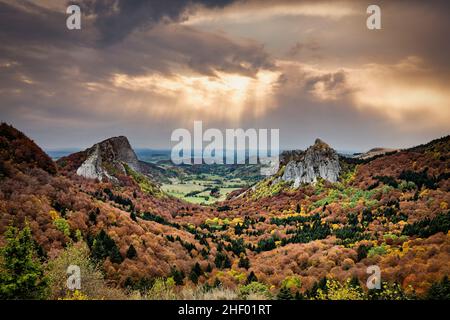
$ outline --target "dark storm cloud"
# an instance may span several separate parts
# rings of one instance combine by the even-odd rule
[[[249,75],[253,74],[261,68],[269,68],[272,64],[270,58],[261,45],[251,41],[235,41],[222,34],[200,31],[184,26],[177,26],[173,24],[155,24],[165,16],[175,19],[192,2],[180,1],[169,1],[165,7],[162,1],[137,1],[85,0],[83,4],[82,31],[70,31],[64,26],[67,15],[63,12],[51,10],[23,0],[13,4],[0,1],[0,40],[3,44],[0,48],[0,61],[16,62],[16,66],[4,72],[3,78],[10,76],[8,81],[3,82],[9,86],[16,85],[17,73],[26,74],[40,81],[52,81],[67,77],[67,69],[74,68],[79,70],[78,78],[71,78],[71,82],[107,80],[113,73],[122,73],[137,75],[152,72],[170,73],[169,65],[182,64],[197,72],[213,75],[215,70],[220,71],[241,73]],[[223,5],[228,1],[208,1],[208,7]],[[109,47],[99,46],[99,38],[111,40]],[[136,28],[145,26],[147,20],[154,24],[152,28],[141,28],[131,35]],[[101,26],[111,20],[111,32]],[[113,40],[115,27],[122,29]]]
[[[109,136],[123,134],[139,146],[168,147],[171,130],[185,125],[179,121],[196,117],[213,127],[222,128],[244,127],[281,128],[282,147],[304,147],[319,136],[337,147],[407,146],[426,141],[448,131],[448,125],[441,125],[447,113],[423,115],[427,107],[408,110],[407,102],[397,121],[385,115],[398,95],[405,100],[426,99],[444,109],[450,106],[444,95],[449,86],[450,20],[449,2],[399,1],[381,2],[383,30],[371,32],[365,28],[366,2],[341,1],[339,5],[353,7],[348,15],[326,16],[329,2],[313,1],[286,1],[290,4],[317,4],[320,14],[304,15],[271,15],[272,6],[283,5],[282,1],[253,1],[246,14],[249,20],[265,5],[260,21],[233,20],[233,13],[240,13],[240,0],[229,6],[229,1],[93,0],[73,1],[82,6],[82,31],[67,31],[65,6],[55,7],[50,0],[0,0],[0,120],[5,120],[22,129],[44,146],[87,146]],[[260,72],[281,74],[274,87],[269,86],[233,95],[233,88],[256,80]],[[214,95],[217,83],[221,89],[228,85],[223,94],[223,103],[212,104],[206,108],[195,108],[186,101],[176,100],[180,92],[195,101]],[[206,10],[214,8],[210,25],[205,27],[184,23],[193,17],[190,12]],[[255,99],[250,98],[262,92],[275,102],[257,116]],[[224,10],[231,10],[231,26],[217,22]],[[371,95],[377,99],[377,108],[368,108],[365,104]],[[118,87],[113,81],[118,74],[130,82]],[[363,88],[358,97],[368,94],[356,104],[354,93]],[[355,77],[364,72],[363,80],[355,85]],[[201,118],[208,107],[213,116]],[[232,117],[235,110],[243,112],[241,118]],[[394,94],[384,94],[383,90],[391,88]],[[440,114],[440,124],[429,126],[437,119]],[[378,82],[370,78],[374,73]],[[367,89],[365,85],[378,85]]]
[[[35,44],[42,46],[67,46],[72,47],[75,45],[93,45],[95,32],[87,33],[75,32],[71,32],[65,27],[67,16],[65,11],[58,12],[35,4],[27,1],[17,1],[16,3],[0,2],[0,40],[3,48],[11,46],[18,46],[22,45],[27,46]]]
[[[178,21],[184,19],[183,14],[188,7],[196,4],[200,4],[206,7],[222,7],[234,1],[232,0],[197,0],[193,1],[179,0],[85,0],[81,1],[73,1],[73,3],[78,4],[82,7],[82,11],[88,14],[95,16],[95,24],[101,33],[101,43],[108,44],[114,43],[123,39],[130,33],[139,28],[143,28],[151,26],[163,20],[174,21]]]
[[[322,84],[324,91],[332,91],[337,89],[341,89],[346,83],[346,73],[342,70],[337,72],[325,74],[324,75],[314,76],[307,78],[305,84],[305,88],[310,91],[316,88],[317,84]]]
[[[150,107],[161,98],[144,96],[139,93],[131,93],[118,90],[110,83],[115,73],[131,76],[159,74],[169,77],[177,74],[177,68],[186,68],[195,74],[214,76],[217,71],[229,72],[253,76],[259,69],[273,67],[270,57],[261,45],[249,40],[232,40],[224,34],[201,31],[189,27],[163,23],[157,23],[150,28],[127,29],[128,35],[121,39],[117,38],[106,47],[96,41],[102,37],[91,14],[83,17],[81,31],[68,31],[65,25],[66,11],[57,11],[25,1],[13,3],[0,1],[0,77],[0,119],[9,122],[34,136],[38,132],[37,140],[46,143],[56,130],[88,128],[94,143],[97,138],[96,131],[111,132],[134,121],[120,103],[135,100],[146,101]],[[147,125],[149,118],[131,114],[135,119],[146,118],[140,122],[141,129]],[[125,19],[125,9],[116,19]],[[66,137],[55,139],[62,142]],[[99,13],[102,8],[94,8]],[[152,128],[157,128],[157,124],[152,124]],[[68,143],[78,144],[77,140]]]

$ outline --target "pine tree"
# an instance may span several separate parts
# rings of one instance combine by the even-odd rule
[[[315,282],[312,287],[306,294],[308,298],[315,298],[317,294],[319,289],[323,291],[321,292],[327,293],[328,289],[327,288],[327,280],[325,276],[324,278],[320,278],[322,279],[318,282]]]
[[[361,288],[360,283],[357,277],[355,276],[354,275],[351,279],[349,284],[354,288],[360,289]]]
[[[137,252],[134,246],[131,244],[128,249],[126,253],[126,257],[129,259],[135,259],[133,258],[137,257]]]
[[[289,288],[285,286],[282,286],[277,295],[277,300],[293,300],[294,297],[293,296]]]
[[[216,267],[220,269],[225,268],[229,268],[231,267],[231,263],[229,258],[224,252],[220,251],[219,251],[216,256],[215,259],[215,263]]]
[[[94,259],[98,260],[102,260],[109,256],[112,263],[122,263],[123,259],[117,246],[114,240],[103,230],[101,230],[98,235],[94,239],[92,244],[91,253]]]
[[[203,274],[203,272],[198,262],[194,265],[193,270],[198,276],[199,276]]]
[[[241,268],[243,268],[248,269],[250,266],[250,262],[248,258],[246,256],[242,255],[239,260],[238,266]]]
[[[116,263],[119,264],[123,262],[123,258],[120,252],[116,245],[115,247],[113,247],[110,253],[110,260],[112,263]]]
[[[174,267],[173,265],[171,272],[171,276],[174,280],[176,285],[183,285],[185,276],[183,272],[178,270],[175,265]]]
[[[199,283],[198,282],[198,275],[192,270],[189,276],[189,279],[195,284]]]
[[[450,298],[450,281],[446,275],[440,282],[433,283],[427,294],[427,299],[432,300],[449,300]]]
[[[48,285],[41,265],[37,259],[37,255],[30,228],[27,226],[20,231],[14,227],[8,228],[5,234],[6,244],[0,251],[0,299],[42,299],[46,297]]]
[[[198,279],[203,273],[200,266],[198,262],[193,266],[189,277],[192,282],[196,284],[198,283]]]
[[[249,284],[253,282],[258,282],[258,279],[253,271],[252,270],[247,278],[246,283]]]
[[[363,244],[359,246],[357,250],[357,260],[358,262],[366,258],[368,253],[369,249],[366,245]]]
[[[295,294],[295,295],[294,299],[297,300],[304,300],[307,298],[299,291],[298,290]]]
[[[89,217],[89,221],[93,223],[94,224],[96,223],[97,215],[94,211],[90,211],[88,217]]]

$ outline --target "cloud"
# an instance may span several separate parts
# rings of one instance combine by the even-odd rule
[[[157,1],[83,0],[82,31],[69,32],[65,26],[65,2],[0,0],[0,42],[0,117],[23,130],[45,146],[78,147],[81,141],[86,146],[110,135],[125,134],[138,146],[170,147],[170,132],[179,126],[189,127],[193,120],[203,120],[205,127],[230,128],[280,128],[283,147],[301,147],[312,142],[318,136],[341,148],[365,148],[369,146],[406,146],[424,142],[448,132],[450,74],[448,60],[450,49],[447,39],[449,27],[447,4],[439,2],[434,6],[421,2],[382,2],[383,30],[371,32],[365,26],[365,8],[362,2],[296,1],[222,1],[206,4],[201,1]]]
[[[318,53],[321,49],[320,45],[317,40],[314,40],[310,39],[308,40],[303,42],[297,41],[293,46],[289,48],[286,55],[291,58],[295,57],[294,58],[304,54],[305,52],[310,53],[316,54],[316,57],[319,57]]]
[[[323,17],[327,18],[338,19],[353,15],[357,12],[354,7],[349,6],[343,1],[303,1],[281,0],[250,0],[246,1],[236,1],[223,8],[211,7],[204,7],[195,12],[182,22],[188,25],[198,25],[214,23],[220,21],[230,23],[246,23],[258,21],[265,21],[279,17],[302,16]]]
[[[176,22],[181,20],[186,19],[185,12],[191,6],[195,4],[210,8],[221,7],[233,2],[229,0],[198,0],[194,1],[176,0],[167,1],[165,0],[137,0],[133,1],[127,0],[81,0],[72,2],[80,5],[83,12],[91,16],[95,17],[95,25],[99,30],[101,34],[100,41],[104,44],[108,44],[115,43],[122,40],[128,35],[137,29],[150,27],[162,21]]]
[[[373,108],[379,111],[405,128],[421,128],[446,127],[450,116],[450,93],[448,89],[448,84],[440,82],[440,79],[435,77],[435,72],[425,64],[421,58],[416,56],[409,56],[393,64],[369,64],[351,71],[351,83],[355,88],[354,101],[357,106],[363,108]],[[419,119],[416,114],[426,114],[427,116]]]

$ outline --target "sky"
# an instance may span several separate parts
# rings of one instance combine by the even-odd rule
[[[319,137],[336,149],[364,151],[374,147],[410,147],[450,134],[450,5],[448,1],[355,1],[221,0],[217,1],[147,0],[0,0],[0,120],[13,125],[46,149],[69,148],[85,148],[111,136],[125,135],[136,148],[169,148],[175,144],[170,141],[172,131],[181,127],[192,131],[194,120],[202,120],[204,128],[255,128],[280,129],[280,149],[304,149]],[[381,30],[370,30],[366,27],[367,7],[376,3],[381,9]],[[81,30],[68,30],[66,9],[72,3],[81,7]]]

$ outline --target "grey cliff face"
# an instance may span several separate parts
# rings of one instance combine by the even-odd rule
[[[316,183],[319,177],[331,182],[337,182],[341,170],[338,155],[335,150],[331,148],[325,143],[319,139],[317,139],[314,145],[310,147],[303,153],[299,153],[296,159],[292,159],[287,162],[286,167],[281,179],[285,181],[294,181],[294,187],[298,187],[303,183]]]
[[[140,167],[138,159],[127,138],[123,136],[108,139],[96,144],[92,147],[86,150],[87,158],[77,170],[77,175],[92,179],[97,179],[101,181],[105,178],[113,181],[117,180],[110,171],[116,171],[122,173],[126,172],[123,163],[126,164],[134,170],[139,172]]]

